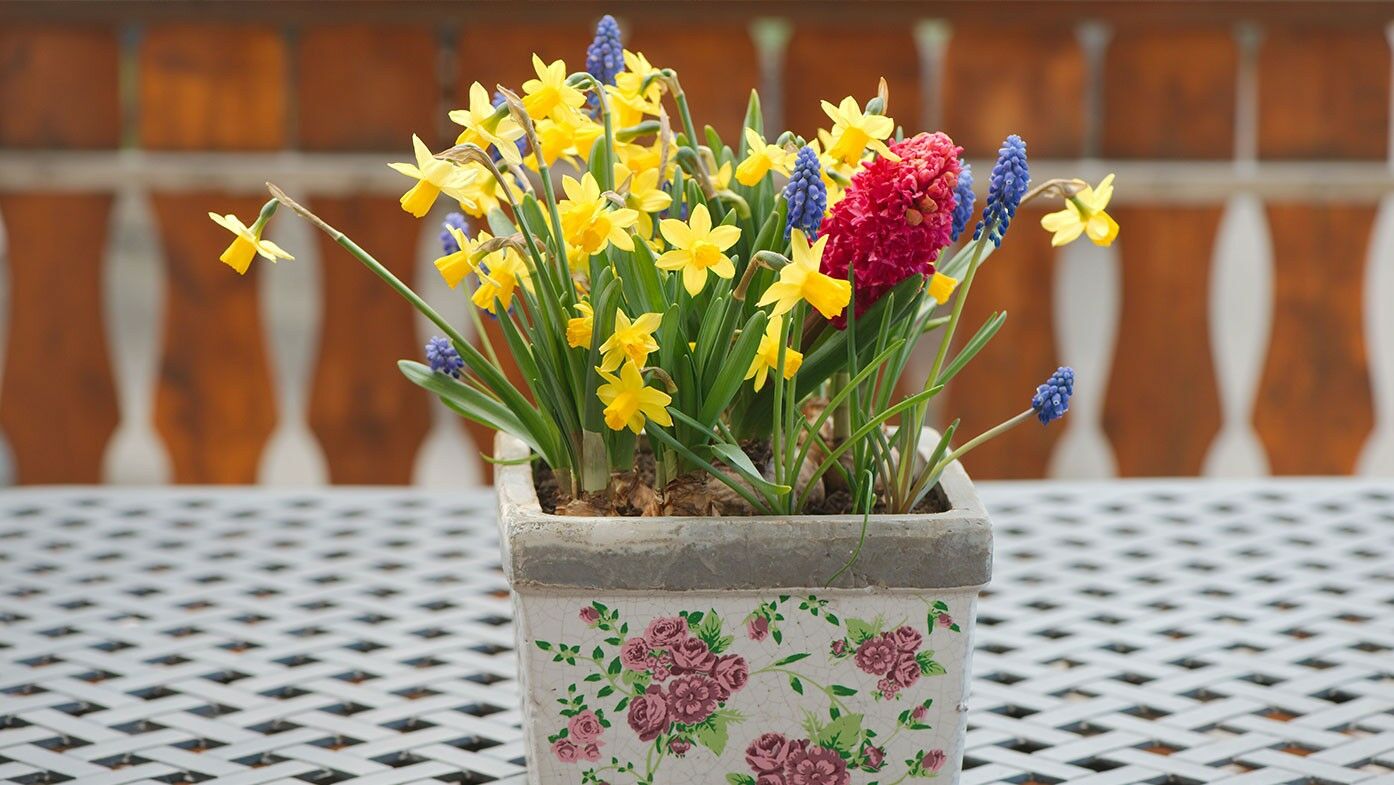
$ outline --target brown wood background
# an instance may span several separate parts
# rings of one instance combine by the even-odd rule
[[[779,80],[785,125],[805,135],[827,123],[816,100],[869,94],[882,74],[891,85],[893,115],[910,130],[933,117],[977,160],[991,158],[1006,131],[1022,133],[1036,159],[1227,162],[1236,155],[1239,24],[1258,25],[1256,149],[1260,161],[1354,161],[1384,167],[1389,158],[1391,4],[1309,2],[1232,4],[944,3],[925,8],[867,1],[850,17],[837,4],[576,2],[563,5],[288,1],[274,4],[169,3],[71,4],[13,1],[0,8],[0,150],[380,153],[383,161],[404,159],[413,131],[435,148],[454,137],[443,113],[463,99],[470,82],[518,84],[531,76],[530,52],[580,68],[596,17],[607,11],[619,15],[629,45],[678,70],[696,114],[733,142],[750,89],[768,81],[749,28],[758,17],[785,17],[791,27]],[[104,454],[121,419],[108,351],[104,251],[113,202],[110,188],[0,192],[8,249],[8,314],[0,420],[21,483],[99,482]],[[240,279],[215,262],[227,238],[202,215],[210,208],[252,217],[262,200],[244,193],[156,188],[149,194],[162,252],[165,289],[153,420],[178,482],[252,483],[279,415],[256,276],[276,274],[261,265]],[[1267,204],[1275,271],[1272,335],[1252,420],[1275,473],[1349,473],[1375,424],[1363,315],[1365,263],[1376,204],[1367,199]],[[1121,313],[1101,421],[1121,475],[1196,475],[1221,425],[1208,312],[1209,262],[1224,203],[1178,204],[1161,199],[1118,207]],[[319,276],[323,307],[306,420],[324,453],[333,483],[406,483],[430,424],[427,397],[401,379],[392,361],[421,353],[415,321],[392,293],[356,269]],[[1036,384],[1061,361],[1054,320],[1056,258],[1044,234],[1031,230],[1003,247],[975,288],[966,333],[996,308],[1011,313],[1001,336],[953,386],[947,401],[969,434],[1021,409]],[[421,228],[381,193],[310,194],[306,200],[411,279]],[[1023,428],[969,458],[969,470],[981,477],[1043,477],[1062,429]],[[916,24],[930,14],[949,30],[936,89],[917,45]],[[1082,23],[1104,24],[1111,38],[1095,84],[1079,38]],[[350,261],[323,237],[316,239],[325,270]],[[470,438],[487,450],[484,431],[471,427]],[[1029,228],[1039,211],[1017,219]]]

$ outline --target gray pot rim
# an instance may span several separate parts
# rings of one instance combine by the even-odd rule
[[[590,591],[681,591],[828,588],[827,580],[847,561],[862,536],[863,516],[617,517],[585,517],[548,514],[541,509],[528,462],[497,466],[495,480],[504,573],[516,591],[539,589]],[[906,590],[980,587],[990,580],[992,551],[991,524],[966,472],[956,461],[944,471],[940,482],[952,509],[932,514],[869,516],[860,557],[830,588]],[[495,457],[514,462],[530,454],[526,444],[508,434],[496,435]],[[922,440],[932,448],[939,436],[928,428]]]

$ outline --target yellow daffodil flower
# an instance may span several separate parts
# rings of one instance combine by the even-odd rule
[[[747,148],[747,156],[736,169],[735,175],[738,182],[747,186],[755,186],[772,170],[788,176],[790,163],[793,159],[793,154],[778,145],[768,144],[753,129],[747,128],[744,131]]]
[[[899,160],[898,156],[891,152],[884,141],[890,137],[895,127],[893,119],[882,115],[864,114],[853,97],[847,96],[836,106],[826,101],[821,102],[823,110],[834,123],[828,152],[831,157],[846,164],[853,164],[860,160],[865,150],[869,148],[881,156],[894,160]]]
[[[603,355],[600,370],[611,371],[619,367],[626,359],[643,367],[650,353],[658,350],[658,345],[653,335],[661,324],[662,315],[658,313],[644,313],[632,322],[622,310],[616,309],[614,332],[600,347],[600,351]]]
[[[590,303],[582,301],[577,303],[574,307],[581,316],[570,318],[567,323],[566,334],[568,345],[574,348],[589,348],[592,344],[594,316],[593,309]]]
[[[1067,201],[1065,209],[1042,216],[1041,223],[1043,228],[1053,233],[1052,246],[1059,247],[1074,241],[1082,234],[1087,234],[1090,240],[1099,246],[1106,247],[1110,246],[1119,232],[1119,224],[1105,212],[1113,192],[1114,174],[1110,173],[1102,180],[1097,188],[1085,186]]]
[[[676,169],[676,148],[670,144],[668,150],[668,160],[664,163],[662,145],[661,141],[656,141],[649,146],[632,143],[617,143],[616,148],[617,158],[633,172],[657,170],[662,163],[664,168],[661,178],[665,181],[672,178]]]
[[[528,80],[523,83],[524,96],[522,100],[527,114],[535,121],[547,117],[559,119],[578,111],[585,102],[585,96],[581,91],[566,84],[567,72],[565,62],[559,59],[547,65],[534,52],[532,61],[537,78]]]
[[[501,302],[505,311],[510,307],[519,285],[532,292],[532,285],[529,272],[524,261],[513,247],[504,247],[486,256],[475,267],[481,283],[471,299],[477,307],[497,316],[496,301]],[[475,238],[476,246],[491,239],[487,232],[480,231]]]
[[[699,204],[693,209],[688,223],[675,219],[664,219],[660,224],[660,231],[672,248],[657,259],[657,267],[670,271],[681,270],[685,289],[694,298],[704,288],[709,271],[724,279],[732,279],[735,271],[732,261],[724,252],[740,239],[740,229],[732,225],[712,226],[710,213],[704,204]]]
[[[831,136],[826,130],[819,129],[819,139],[809,143],[819,157],[820,167],[820,177],[826,188],[827,196],[827,207],[829,211],[843,196],[852,176],[860,166],[860,162],[848,165],[834,158],[823,150],[830,146]]]
[[[453,290],[466,277],[475,271],[476,265],[474,258],[478,246],[484,239],[472,241],[457,227],[447,224],[445,229],[458,245],[459,251],[436,258],[434,265],[448,286]],[[488,239],[488,233],[480,231],[481,238]]]
[[[441,193],[445,193],[465,205],[474,206],[473,200],[466,191],[477,176],[477,169],[457,166],[449,162],[437,159],[417,136],[413,135],[413,145],[417,164],[399,163],[388,164],[395,171],[417,179],[417,183],[401,197],[400,202],[404,210],[418,218],[425,216]]]
[[[631,171],[624,163],[616,163],[613,168],[615,184],[620,193],[624,194],[626,206],[639,212],[639,233],[644,237],[651,237],[653,233],[653,224],[650,214],[661,212],[672,205],[672,196],[662,190],[659,184],[659,172],[656,168],[636,173]]]
[[[502,207],[507,198],[503,185],[480,163],[474,162],[464,165],[468,169],[477,170],[468,183],[462,190],[465,199],[460,202],[461,211],[477,218],[484,218],[492,211]],[[509,182],[516,193],[525,190],[520,187],[516,176],[510,169],[500,173]]]
[[[279,260],[294,260],[291,255],[272,242],[261,238],[263,227],[247,227],[233,214],[221,215],[209,212],[209,218],[218,225],[234,234],[234,239],[224,252],[219,257],[222,262],[230,266],[240,274],[245,274],[255,256],[260,255],[273,263]]]
[[[610,429],[618,431],[627,427],[636,434],[640,433],[646,421],[651,420],[659,425],[672,426],[672,419],[665,407],[672,401],[671,396],[660,390],[646,386],[639,368],[634,362],[625,362],[618,377],[608,371],[599,371],[600,375],[607,383],[597,388],[597,395],[605,406],[603,412],[606,424]]]
[[[769,320],[755,355],[744,378],[748,380],[754,378],[754,391],[760,391],[765,383],[769,372],[778,368],[783,318],[778,315]],[[783,376],[786,380],[792,379],[800,367],[804,356],[791,347],[785,347]]]
[[[487,89],[477,81],[470,87],[468,108],[449,111],[449,120],[465,128],[456,139],[457,144],[472,143],[486,150],[491,146],[498,151],[505,161],[516,166],[523,160],[516,141],[524,135],[524,129],[507,113],[500,114],[492,104]]]
[[[713,174],[713,183],[717,191],[729,190],[733,172],[731,161],[725,161]]]
[[[543,157],[549,166],[561,159],[576,166],[578,160],[587,159],[596,139],[604,134],[603,126],[578,113],[558,118],[547,118],[538,122],[535,127]],[[525,161],[535,172],[538,166],[534,157],[530,157]]]
[[[657,70],[642,54],[626,50],[622,53],[626,69],[616,74],[615,84],[605,87],[609,97],[613,122],[617,128],[625,128],[638,124],[646,115],[655,116],[659,114],[659,104],[661,100],[662,86],[658,80],[651,81],[646,90],[643,84],[648,75]]]
[[[952,277],[936,271],[930,279],[928,287],[929,294],[941,305],[947,302],[952,295],[958,283],[958,279]]]
[[[805,300],[829,320],[840,315],[850,301],[851,285],[849,281],[834,278],[820,272],[821,258],[829,236],[823,235],[810,247],[802,230],[794,229],[791,234],[793,257],[790,263],[780,269],[778,280],[769,286],[757,305],[762,306],[774,303],[773,316],[779,316],[789,311],[801,300]]]
[[[632,208],[612,208],[609,199],[601,193],[598,183],[590,172],[586,172],[580,181],[566,175],[561,183],[568,199],[558,205],[562,226],[562,234],[569,247],[581,251],[581,259],[570,259],[577,265],[590,255],[601,252],[609,243],[627,252],[634,249],[632,238],[627,230],[638,222],[639,213]]]

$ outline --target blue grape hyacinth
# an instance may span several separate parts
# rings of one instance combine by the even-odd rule
[[[451,212],[444,219],[439,237],[443,250],[443,254],[448,256],[461,250],[460,246],[446,227],[452,227],[461,232],[467,232],[467,224],[464,215],[459,212]]]
[[[1070,398],[1073,392],[1075,373],[1071,367],[1060,367],[1042,384],[1037,389],[1031,401],[1031,408],[1044,426],[1060,418],[1068,411]]]
[[[463,361],[452,343],[444,337],[435,336],[428,341],[425,347],[425,353],[428,364],[432,371],[458,378],[464,365]]]
[[[952,217],[951,242],[956,242],[962,234],[972,216],[975,204],[974,182],[970,165],[965,161],[960,161],[961,169],[955,191],[956,202]]]
[[[614,85],[616,81],[615,77],[624,67],[620,28],[613,16],[605,15],[598,22],[594,39],[587,49],[586,64],[586,71],[604,84]]]
[[[1008,136],[999,150],[998,159],[992,170],[988,192],[982,218],[975,229],[974,240],[979,239],[986,228],[990,232],[989,239],[998,247],[1029,186],[1030,176],[1025,143],[1017,134]]]
[[[827,206],[827,188],[821,177],[821,169],[817,154],[809,145],[798,150],[794,167],[783,193],[788,205],[788,215],[784,239],[788,239],[793,228],[800,228],[811,242],[816,240]]]

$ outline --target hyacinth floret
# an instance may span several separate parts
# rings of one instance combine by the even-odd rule
[[[427,343],[425,347],[425,353],[428,364],[432,371],[458,378],[464,363],[458,352],[450,341],[444,337],[434,336]]]
[[[792,173],[783,193],[788,206],[788,217],[785,230],[785,238],[787,241],[793,228],[802,229],[810,242],[816,239],[827,208],[827,188],[821,177],[821,168],[817,153],[811,146],[805,146],[798,151]]]
[[[460,252],[461,248],[447,227],[451,227],[463,233],[467,231],[467,224],[465,216],[459,212],[450,212],[444,219],[439,237],[445,256]]]
[[[859,314],[903,280],[913,275],[927,276],[933,273],[935,260],[950,241],[962,150],[944,133],[923,133],[889,145],[899,160],[879,156],[855,175],[844,196],[833,208],[821,230],[829,239],[822,261],[823,273],[846,280],[849,265],[855,264],[854,297]]]
[[[595,37],[587,49],[586,64],[586,71],[604,84],[613,86],[616,82],[615,75],[624,69],[620,28],[614,18],[607,14],[602,17],[597,25]]]
[[[1042,384],[1038,386],[1031,400],[1031,407],[1041,423],[1045,425],[1062,417],[1068,411],[1070,398],[1073,392],[1075,373],[1071,367],[1060,367]]]
[[[990,233],[989,237],[995,246],[999,246],[1029,186],[1030,178],[1025,142],[1015,133],[1005,139],[991,174],[988,193],[982,218],[976,226],[974,240],[980,239],[985,229]]]
[[[975,203],[975,194],[973,190],[973,179],[971,167],[967,162],[960,161],[960,170],[958,183],[955,189],[955,206],[952,217],[951,242],[956,242],[962,234],[972,216]]]

